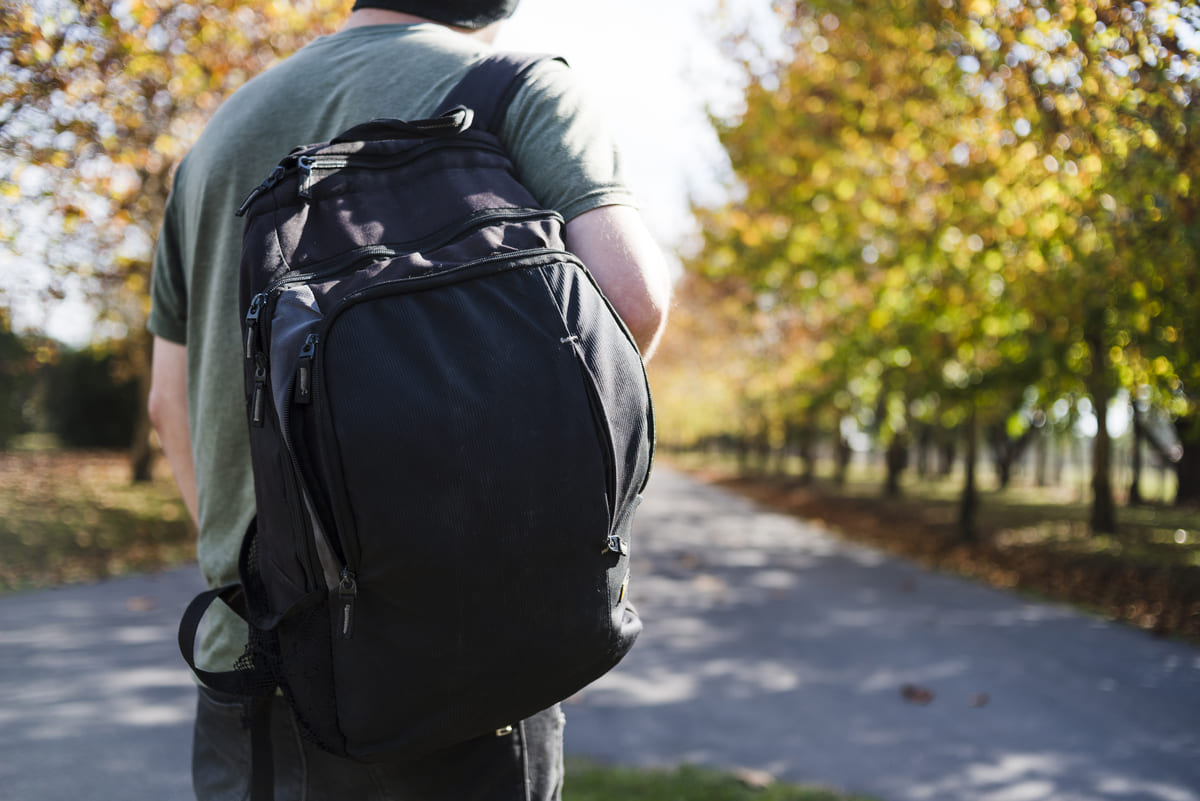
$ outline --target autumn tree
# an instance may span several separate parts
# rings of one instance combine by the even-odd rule
[[[36,343],[13,332],[6,312],[0,308],[0,450],[7,448],[15,436],[25,432],[29,427],[28,412],[38,365],[36,354]]]
[[[963,427],[971,444],[986,430],[998,453],[1018,444],[1057,396],[1089,394],[1099,422],[1093,457],[1093,529],[1112,530],[1116,524],[1105,413],[1118,387],[1151,384],[1184,423],[1193,415],[1194,369],[1197,292],[1176,290],[1196,284],[1195,163],[1196,11],[1172,3],[1024,2],[889,0],[869,5],[833,0],[775,3],[787,40],[783,59],[744,58],[747,86],[743,112],[718,126],[738,181],[727,206],[700,211],[706,246],[689,266],[714,280],[741,282],[755,308],[772,308],[803,321],[795,341],[818,343],[798,354],[794,342],[778,341],[774,358],[806,365],[795,374],[835,376],[855,408],[894,453],[904,448],[910,431],[941,419]],[[967,470],[962,529],[971,530],[973,470]],[[890,490],[904,460],[888,457]]]
[[[1195,319],[1200,310],[1197,292],[1196,195],[1189,176],[1200,170],[1196,133],[1200,118],[1196,102],[1200,81],[1197,33],[1200,9],[1165,2],[1120,4],[1078,0],[1072,2],[962,3],[957,40],[981,91],[993,94],[1000,117],[1025,140],[1021,183],[1036,190],[1009,208],[1029,221],[1033,235],[1021,237],[1026,268],[1024,306],[1066,350],[1068,369],[1080,375],[1098,415],[1093,462],[1093,529],[1112,531],[1117,523],[1108,472],[1110,455],[1105,413],[1118,387],[1152,386],[1173,411],[1185,455],[1200,446],[1200,427],[1192,432],[1197,384]],[[1180,476],[1180,500],[1200,494],[1183,461]]]
[[[996,222],[986,180],[991,176],[977,155],[998,132],[979,125],[978,98],[959,89],[960,63],[941,26],[944,9],[913,2],[889,2],[863,9],[852,3],[779,4],[790,39],[789,58],[749,81],[744,114],[719,130],[739,180],[737,199],[729,206],[701,213],[708,246],[692,266],[709,276],[737,275],[752,288],[760,305],[764,296],[805,319],[807,337],[819,345],[808,356],[807,375],[835,376],[858,418],[886,442],[887,491],[896,493],[915,425],[961,424],[1007,412],[1014,405],[997,394],[1013,383],[1014,365],[1033,364],[1025,334],[1031,318],[1019,313],[1006,292],[1004,237]],[[796,358],[785,341],[775,355],[784,360]]]
[[[135,368],[147,390],[149,337],[145,332],[151,256],[174,167],[222,99],[250,77],[332,25],[346,11],[346,0],[306,0],[260,3],[218,0],[197,4],[174,0],[1,0],[0,5],[0,193],[9,201],[0,208],[0,242],[26,263],[44,266],[53,275],[52,293],[70,276],[83,279],[102,316],[116,322],[138,343]],[[149,421],[143,413],[132,451],[134,477],[149,476]]]

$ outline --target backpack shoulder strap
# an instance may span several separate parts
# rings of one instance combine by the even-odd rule
[[[509,104],[521,86],[524,77],[528,70],[538,63],[547,60],[557,60],[567,63],[562,58],[539,54],[515,53],[495,53],[476,62],[446,97],[439,112],[444,113],[457,106],[465,106],[474,112],[474,127],[496,133]]]

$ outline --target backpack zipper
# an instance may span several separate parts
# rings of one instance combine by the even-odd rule
[[[300,180],[298,186],[298,195],[307,201],[311,198],[311,190],[315,180],[312,175],[314,170],[331,170],[345,168],[350,163],[347,157],[324,157],[302,156],[297,159],[296,165],[300,175]]]
[[[249,193],[235,212],[235,216],[240,217],[244,216],[252,203],[260,196],[273,188],[281,181],[286,174],[286,160],[277,165],[263,182]]]
[[[652,472],[657,446],[656,420],[652,403],[648,409],[647,419],[649,447],[647,469],[641,484],[637,491],[639,495],[645,492]],[[608,309],[627,340],[640,355],[640,350],[632,334],[606,295],[600,288],[595,278],[585,264],[583,274],[593,286]],[[649,390],[649,380],[645,362],[642,361],[642,377]]]
[[[263,426],[265,421],[266,387],[268,377],[266,356],[260,352],[255,355],[255,377],[251,403],[251,424],[258,429]]]
[[[256,200],[282,182],[290,171],[297,170],[301,175],[297,194],[307,202],[311,197],[311,190],[315,180],[312,176],[313,170],[324,170],[341,169],[349,167],[370,169],[395,167],[422,157],[428,150],[444,148],[463,148],[488,151],[507,156],[502,148],[480,140],[462,141],[439,139],[415,147],[405,153],[353,157],[349,155],[327,154],[290,154],[278,163],[267,177],[246,196],[235,212],[235,216],[243,217]]]
[[[460,274],[494,263],[510,263],[495,272],[524,269],[535,266],[542,266],[550,261],[544,257],[552,256],[556,261],[579,263],[576,257],[565,251],[553,248],[531,248],[520,251],[520,256],[512,252],[500,253],[463,263],[435,273],[397,278],[379,282],[355,291],[345,296],[322,322],[322,326],[327,329],[332,319],[348,306],[377,296],[396,293],[397,287],[408,286],[400,294],[422,290],[465,280]],[[483,276],[468,275],[469,279]],[[521,258],[519,262],[514,263],[514,258]],[[528,259],[538,259],[533,264]]]
[[[320,544],[317,545],[317,556],[321,574],[326,578],[326,586],[331,588],[330,574],[339,575],[339,591],[348,574],[353,585],[353,573],[349,573],[347,558],[339,536],[336,532],[337,521],[323,521],[317,513],[307,482],[306,476],[295,448],[292,432],[292,404],[285,402],[282,406],[280,425],[282,437],[301,493],[304,497],[307,511],[311,517],[309,535],[315,540],[320,539],[324,541],[329,556],[323,554]],[[293,403],[301,405],[311,404],[313,397],[313,363],[320,337],[315,333],[309,333],[304,342],[290,389]],[[327,522],[332,522],[335,530],[331,537]],[[328,557],[332,557],[334,564],[327,564]]]
[[[312,382],[313,362],[319,337],[316,333],[309,333],[302,347],[297,365],[293,390],[293,401],[298,404],[307,405],[312,402]]]
[[[342,639],[351,639],[353,634],[354,614],[354,606],[357,595],[356,575],[346,567],[342,571],[338,589],[339,600],[341,604],[340,629]]]
[[[359,556],[357,552],[351,554],[349,547],[349,528],[345,523],[343,510],[345,505],[341,496],[341,486],[336,486],[330,494],[329,500],[333,526],[332,536],[326,531],[326,541],[340,563],[340,578],[337,588],[340,606],[339,625],[341,639],[353,638],[354,608],[357,596],[356,569]],[[324,417],[320,393],[321,384],[317,377],[324,350],[320,348],[321,334],[309,333],[301,353],[301,363],[308,372],[309,389],[306,402],[313,405],[314,423],[319,454],[328,454],[331,446],[327,432],[328,426],[323,424]],[[296,454],[288,441],[288,448],[294,461]]]
[[[628,555],[627,545],[615,531],[617,520],[617,508],[620,502],[619,491],[617,484],[613,438],[605,407],[596,386],[596,379],[587,362],[577,335],[572,335],[563,339],[564,344],[569,343],[573,350],[590,407],[597,436],[600,442],[602,460],[605,471],[606,491],[611,503],[608,534],[605,539],[601,553],[606,554],[612,552],[622,555]]]
[[[330,154],[301,155],[293,158],[300,177],[297,194],[307,202],[311,197],[311,190],[316,181],[313,171],[328,171],[344,169],[390,169],[423,158],[428,151],[442,149],[460,149],[483,150],[506,156],[507,152],[499,146],[477,140],[467,141],[448,139],[436,139],[401,153],[372,155]]]
[[[258,333],[259,321],[265,299],[264,293],[259,293],[252,298],[245,318],[245,329],[246,329],[244,346],[245,358],[248,360],[253,358],[256,351],[261,351],[261,343]]]
[[[245,318],[245,329],[244,354],[246,361],[254,361],[254,382],[250,406],[250,423],[254,428],[263,427],[265,420],[266,389],[268,377],[268,359],[262,347],[262,342],[259,333],[259,321],[263,306],[263,297],[257,294],[251,302]]]
[[[250,359],[252,338],[257,335],[261,315],[272,296],[293,283],[305,283],[320,278],[327,278],[356,267],[363,261],[400,257],[425,250],[437,250],[471,231],[496,221],[521,222],[543,219],[562,223],[561,215],[555,212],[515,207],[511,208],[487,209],[475,212],[453,226],[438,231],[416,240],[393,244],[363,246],[319,262],[303,272],[288,271],[271,282],[251,299],[246,318],[246,355]],[[456,270],[471,263],[450,268]],[[429,276],[423,275],[412,278],[423,278]]]

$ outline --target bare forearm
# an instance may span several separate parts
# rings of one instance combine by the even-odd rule
[[[193,456],[188,419],[186,347],[156,337],[152,362],[152,379],[149,403],[150,416],[164,453],[193,522],[198,522],[198,503]]]
[[[196,486],[193,454],[187,426],[186,409],[182,427],[175,423],[168,429],[159,429],[159,439],[183,500],[194,523],[198,524],[198,495]]]

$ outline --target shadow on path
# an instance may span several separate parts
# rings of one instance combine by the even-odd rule
[[[193,567],[160,574],[0,597],[0,801],[72,801],[94,799],[170,801],[192,799],[190,775],[191,722],[195,703],[195,687],[175,645],[177,621],[190,598],[202,588],[198,571]]]
[[[641,640],[618,669],[568,702],[567,752],[626,764],[698,763],[765,770],[781,777],[872,794],[887,801],[1200,801],[1200,650],[921,569],[832,538],[814,526],[758,509],[742,499],[659,468],[638,519],[632,592],[647,625]],[[75,801],[80,798],[168,801],[190,798],[189,758],[194,689],[175,647],[175,623],[201,582],[195,567],[156,575],[0,598],[0,801]]]
[[[568,750],[615,762],[658,764],[689,762],[763,769],[782,777],[873,794],[888,801],[1095,801],[1105,799],[1200,801],[1200,650],[948,576],[932,574],[874,551],[834,539],[817,527],[760,509],[735,496],[660,469],[638,519],[632,593],[647,626],[642,639],[618,669],[568,703]]]

